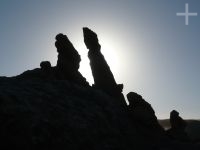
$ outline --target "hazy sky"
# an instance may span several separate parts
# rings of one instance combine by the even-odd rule
[[[61,33],[66,34],[80,54],[82,59],[80,70],[90,83],[93,82],[87,56],[87,50],[84,44],[82,32],[82,27],[86,26],[97,32],[102,48],[102,52],[107,60],[116,79],[117,83],[124,83],[124,95],[131,91],[134,91],[140,94],[152,105],[156,112],[157,118],[168,118],[171,110],[175,109],[179,111],[181,116],[185,118],[200,118],[200,52],[200,0],[33,0],[0,0],[0,76],[13,76],[19,74],[28,69],[30,70],[39,67],[40,62],[44,60],[49,60],[52,65],[56,65],[57,57],[56,47],[54,46],[56,34]],[[199,13],[197,17],[189,17],[189,26],[185,26],[185,17],[176,17],[176,12],[185,12],[185,3],[189,3],[189,11]]]

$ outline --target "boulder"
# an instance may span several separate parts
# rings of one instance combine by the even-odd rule
[[[136,119],[143,124],[152,129],[159,131],[164,132],[164,130],[158,122],[157,118],[153,109],[149,103],[144,100],[142,96],[134,92],[130,92],[127,94],[127,98],[129,102],[129,107],[128,105],[129,111],[132,117]]]
[[[186,121],[185,121],[179,116],[179,112],[178,112],[175,110],[174,110],[170,112],[170,120],[171,128],[167,130],[167,132],[170,138],[171,138],[178,141],[189,142],[190,140],[186,132],[185,133],[185,129],[187,125]]]

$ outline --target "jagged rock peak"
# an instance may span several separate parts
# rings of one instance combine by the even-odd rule
[[[100,50],[101,46],[99,43],[98,39],[97,34],[90,29],[86,27],[83,27],[84,42],[85,42],[87,48],[91,50]]]

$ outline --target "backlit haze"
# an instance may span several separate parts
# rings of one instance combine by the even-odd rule
[[[101,50],[105,57],[114,75],[117,83],[124,83],[124,95],[131,91],[134,91],[142,95],[153,107],[158,118],[169,118],[169,114],[171,110],[176,109],[183,118],[200,119],[200,41],[200,0],[36,0],[32,1],[26,0],[0,0],[0,76],[13,76],[21,73],[26,70],[30,69],[38,68],[41,61],[47,60],[51,62],[52,66],[56,66],[57,56],[57,52],[55,46],[55,36],[59,33],[66,34],[81,56],[80,72],[86,77],[88,81],[92,84],[93,80],[87,56],[87,50],[83,40],[82,27],[89,27],[98,34]],[[189,3],[189,11],[198,13],[198,16],[189,18],[189,25],[185,26],[185,18],[176,16],[176,12],[185,12],[185,3]]]

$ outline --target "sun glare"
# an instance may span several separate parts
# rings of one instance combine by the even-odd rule
[[[102,40],[101,44],[102,46],[101,51],[105,58],[107,62],[110,67],[110,68],[114,75],[118,73],[119,71],[119,70],[120,65],[119,67],[120,62],[119,64],[119,59],[118,55],[119,57],[117,50],[114,45],[114,43],[112,43],[108,40]]]

